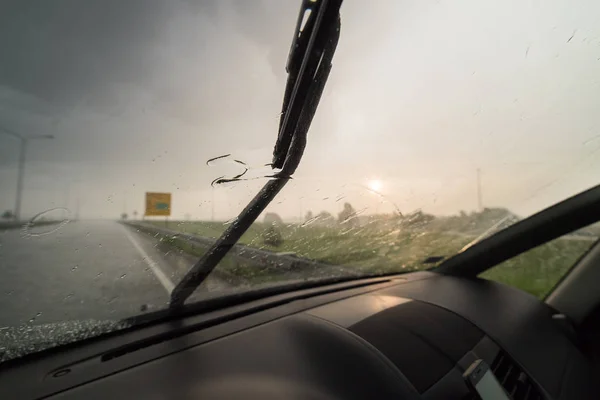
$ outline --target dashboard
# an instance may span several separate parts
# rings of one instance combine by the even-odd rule
[[[485,360],[513,399],[598,399],[598,391],[590,362],[557,312],[530,295],[495,282],[452,277],[429,272],[416,272],[392,277],[354,281],[282,294],[174,321],[150,325],[26,361],[0,372],[0,398],[99,399],[233,399],[237,398],[382,399],[474,399],[461,375],[476,358]]]

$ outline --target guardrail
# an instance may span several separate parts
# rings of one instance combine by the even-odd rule
[[[333,276],[331,275],[357,276],[361,275],[355,269],[343,266],[333,265],[307,259],[296,257],[288,252],[284,253],[279,253],[255,248],[241,244],[235,244],[226,256],[236,258],[247,263],[271,267],[279,272],[286,271],[311,271],[319,275]],[[145,232],[157,234],[166,237],[176,239],[182,239],[207,249],[216,241],[216,239],[203,237],[191,234],[184,233],[142,222],[125,221],[122,223]],[[311,278],[315,275],[311,273]]]
[[[18,229],[22,227],[22,226],[26,224],[26,222],[4,222],[0,223],[0,230]]]
[[[29,221],[22,221],[14,222],[16,221],[4,222],[0,222],[0,230],[23,229],[27,227],[32,228],[40,226],[53,225],[59,224],[65,221],[55,221],[51,220],[49,221],[37,221],[33,222]]]

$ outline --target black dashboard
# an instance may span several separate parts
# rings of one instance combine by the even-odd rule
[[[356,281],[284,294],[200,315],[134,330],[20,364],[0,372],[0,398],[103,399],[231,399],[235,398],[384,399],[474,399],[462,378],[462,373],[476,358],[485,360],[514,399],[586,399],[599,398],[590,363],[567,328],[551,308],[530,295],[494,282],[456,278],[428,272],[419,272],[394,277]]]

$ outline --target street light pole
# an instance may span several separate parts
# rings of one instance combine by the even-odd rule
[[[214,222],[215,216],[215,198],[214,187],[211,187],[211,221]]]
[[[477,195],[478,207],[478,211],[483,211],[482,191],[481,184],[481,169],[477,167]]]
[[[23,185],[25,164],[26,152],[28,142],[26,138],[19,137],[20,141],[20,148],[18,166],[17,190],[16,195],[16,199],[14,211],[14,217],[16,221],[20,221]]]
[[[0,127],[0,132],[7,134],[16,138],[20,141],[20,147],[18,165],[17,190],[16,194],[14,216],[16,221],[20,220],[24,176],[26,153],[28,141],[32,139],[53,139],[54,135],[39,135],[26,137],[7,129],[3,127]]]

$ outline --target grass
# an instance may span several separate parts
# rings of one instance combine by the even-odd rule
[[[419,229],[402,231],[371,224],[354,228],[341,226],[327,227],[314,224],[303,227],[299,225],[285,225],[278,228],[284,240],[280,246],[274,247],[264,242],[264,234],[268,225],[256,223],[242,236],[239,243],[258,248],[279,252],[292,252],[298,256],[329,264],[346,266],[367,274],[413,271],[432,267],[422,261],[431,256],[452,256],[472,240],[471,236],[454,232]],[[480,277],[497,281],[519,288],[540,298],[544,297],[568,270],[594,243],[589,240],[565,239],[561,238],[540,246],[484,272]],[[266,281],[275,279],[273,270],[226,257],[221,263],[219,269],[238,276]],[[217,238],[226,228],[221,222],[170,222],[168,228],[182,232],[207,237]],[[171,239],[173,246],[192,254],[201,256],[205,250],[180,239]],[[164,227],[164,222],[155,222],[157,226]]]
[[[381,230],[373,227],[349,228],[289,225],[278,228],[284,240],[280,246],[275,247],[264,242],[264,236],[267,226],[262,223],[255,223],[242,237],[238,243],[262,249],[278,252],[291,252],[301,257],[329,264],[350,266],[371,273],[382,273],[406,270],[422,269],[431,266],[421,263],[430,255],[450,255],[455,253],[470,241],[468,237],[440,232],[401,232],[397,230]],[[225,228],[221,222],[180,222],[169,224],[169,228],[180,232],[215,238],[219,236]],[[156,222],[156,226],[164,227],[164,223]]]
[[[220,273],[221,277],[230,283],[236,285],[241,281],[249,282],[256,284],[271,282],[279,279],[286,272],[282,271],[274,271],[272,267],[266,267],[258,263],[254,263],[250,260],[243,260],[227,255],[219,264],[218,273]],[[170,247],[199,258],[206,253],[207,247],[178,237],[156,235],[154,230],[142,230],[146,233],[159,238],[162,245]],[[161,224],[154,224],[158,226],[164,227],[164,223]],[[168,227],[172,230],[172,225]]]
[[[593,241],[579,240],[572,240],[560,238],[540,246],[500,264],[480,275],[483,278],[501,282],[528,292],[541,299],[545,297],[583,254],[593,245]]]

